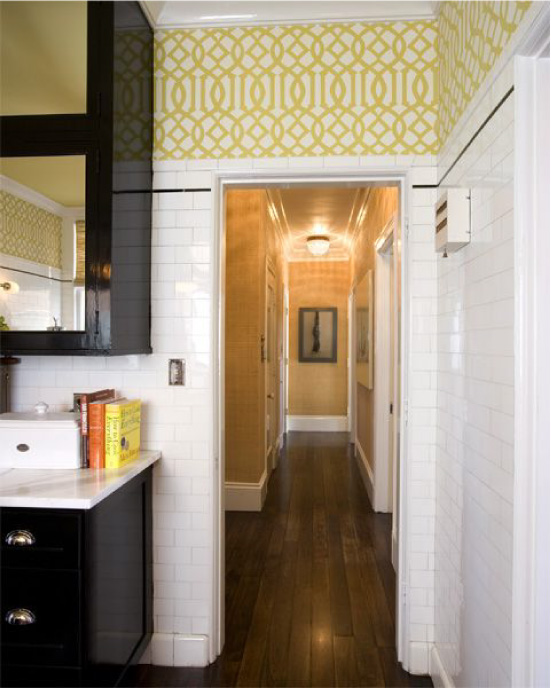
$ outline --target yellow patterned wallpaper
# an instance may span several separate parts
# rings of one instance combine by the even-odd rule
[[[117,28],[117,35],[114,45],[115,49],[114,62],[114,155],[115,161],[138,161],[147,160],[151,145],[150,112],[151,88],[148,78],[150,71],[147,64],[150,60],[150,29],[133,28],[126,30]]]
[[[10,255],[61,269],[61,242],[62,218],[4,191],[0,191],[0,253]]]
[[[156,33],[155,158],[162,159],[219,158],[380,154],[431,154],[438,150],[437,129],[438,105],[437,81],[437,22],[428,20],[387,23],[362,23],[181,30],[166,30]]]
[[[444,142],[516,30],[529,7],[531,2],[486,1],[472,2],[443,2],[439,16],[439,74],[440,110],[439,115],[440,141]]]

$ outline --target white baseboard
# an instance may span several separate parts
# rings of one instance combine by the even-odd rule
[[[455,688],[455,685],[451,677],[445,669],[438,651],[437,647],[433,645],[430,652],[430,673],[434,687],[450,689]]]
[[[407,671],[411,674],[418,675],[429,675],[429,663],[430,649],[432,645],[427,642],[410,642],[409,646],[408,663]]]
[[[304,415],[287,415],[287,431],[294,431],[321,432],[346,432],[348,429],[348,416],[326,416]]]
[[[147,659],[149,663],[159,666],[192,667],[205,667],[209,664],[208,659],[209,644],[207,635],[194,635],[172,634],[154,633],[150,645],[141,662]]]
[[[354,444],[355,450],[355,454],[362,478],[372,507],[375,509],[374,500],[374,475],[360,444],[357,437]]]
[[[258,483],[249,483],[225,482],[225,511],[261,511],[266,497],[267,489],[267,475],[265,470]]]

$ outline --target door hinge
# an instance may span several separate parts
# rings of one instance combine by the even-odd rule
[[[404,606],[407,602],[407,584],[403,583],[401,586],[401,597],[402,603]]]
[[[393,414],[393,404],[391,401],[390,406],[390,414]]]
[[[96,310],[95,313],[95,334],[98,335],[100,331],[99,330],[99,317],[100,313],[99,310]]]
[[[96,152],[96,173],[98,173],[100,172],[101,160],[100,152],[98,149]]]

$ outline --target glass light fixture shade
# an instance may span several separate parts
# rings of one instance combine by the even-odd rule
[[[324,255],[329,251],[330,245],[330,241],[328,237],[324,235],[312,235],[307,238],[307,247],[309,251],[312,255],[316,257],[320,257]]]
[[[19,293],[20,289],[19,284],[13,281],[7,281],[2,283],[1,282],[0,288],[1,286],[2,290],[11,294],[15,294]]]

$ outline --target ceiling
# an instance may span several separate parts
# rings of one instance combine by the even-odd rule
[[[140,2],[153,25],[158,28],[183,27],[199,27],[323,21],[346,21],[358,19],[369,20],[384,20],[434,17],[438,3],[433,1],[367,0],[348,1],[344,0],[277,1],[273,0],[223,1],[204,0],[200,1],[172,0],[166,1],[152,0]]]
[[[86,113],[86,62],[87,40],[87,11],[86,2],[30,2],[0,2],[0,115],[15,115],[78,113]]]
[[[267,190],[270,213],[275,222],[288,261],[331,260],[349,260],[353,237],[365,214],[370,191],[369,187],[294,187],[286,189],[271,188]],[[330,238],[330,250],[322,259],[316,259],[309,253],[306,243],[307,237],[312,234],[324,234]]]
[[[0,159],[0,174],[28,188],[65,207],[85,207],[85,156],[52,156],[50,157],[7,158]]]

